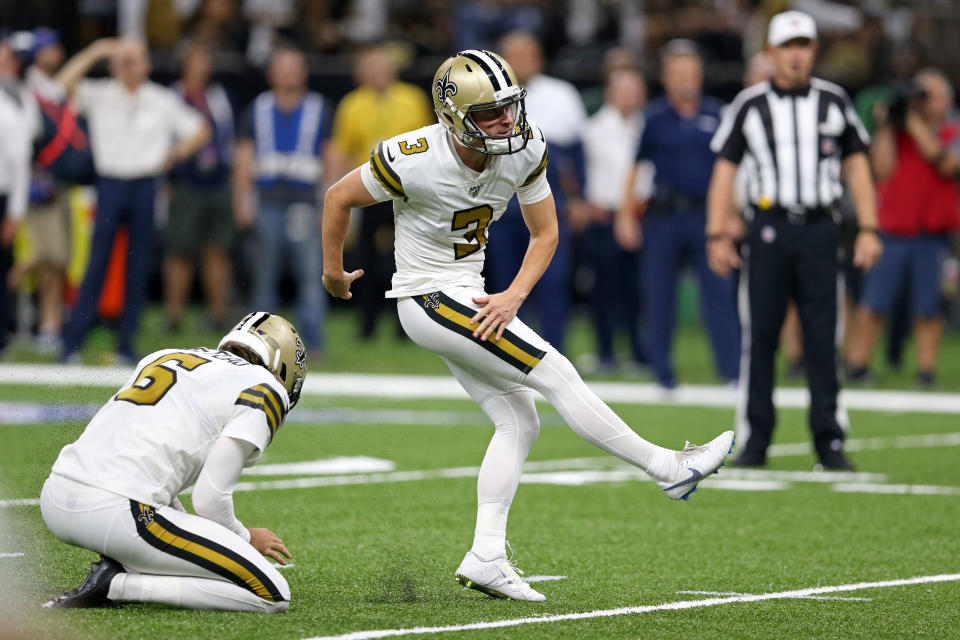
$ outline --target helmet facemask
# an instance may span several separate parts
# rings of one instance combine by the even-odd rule
[[[521,87],[509,87],[504,93],[514,89],[508,97],[489,103],[471,105],[464,116],[464,130],[459,139],[465,146],[489,155],[503,155],[515,153],[524,149],[529,138],[530,127],[527,122],[525,106],[525,100],[526,90]],[[475,120],[473,115],[479,112],[496,110],[505,109],[510,110],[514,124],[512,133],[505,135],[493,135],[485,133]]]

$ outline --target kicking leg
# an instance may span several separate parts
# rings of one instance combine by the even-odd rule
[[[555,350],[549,350],[544,358],[526,377],[525,383],[546,397],[576,433],[589,443],[642,469],[658,480],[666,479],[676,466],[675,452],[653,444],[640,437],[611,409],[589,389],[568,359]]]
[[[728,431],[701,447],[689,445],[682,451],[672,451],[650,443],[638,435],[587,387],[571,363],[556,350],[550,349],[535,368],[526,376],[525,383],[545,396],[578,435],[592,444],[642,469],[654,478],[667,495],[674,499],[685,499],[694,492],[699,481],[722,466],[733,444],[733,431]]]

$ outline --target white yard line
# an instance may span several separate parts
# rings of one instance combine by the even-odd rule
[[[543,582],[550,581],[555,581],[562,580],[567,578],[567,576],[561,575],[534,575],[532,576],[524,577],[524,580],[529,583]]]
[[[0,507],[25,506],[37,506],[41,503],[39,498],[24,498],[20,499],[10,499],[0,500]]]
[[[467,395],[452,376],[430,376],[329,373],[316,372],[308,377],[303,391],[304,395],[335,397],[374,397],[399,399],[432,398],[467,399]],[[627,404],[647,404],[731,408],[736,406],[737,392],[725,386],[683,385],[668,393],[654,383],[592,382],[589,386],[605,401]],[[0,369],[0,384],[25,384],[115,388],[124,383],[133,369],[129,367],[97,367],[27,364],[1,364]],[[849,389],[842,392],[841,401],[848,409],[898,413],[905,412],[960,414],[960,393],[947,393]],[[805,388],[780,388],[775,391],[775,403],[780,408],[805,408],[809,406],[809,394]]]
[[[944,582],[960,581],[960,573],[916,577],[906,579],[817,587],[762,594],[752,594],[681,601],[652,605],[599,610],[577,613],[548,615],[444,626],[426,626],[410,628],[367,630],[332,636],[313,637],[308,640],[370,640],[381,638],[414,635],[428,635],[449,632],[511,627],[529,624],[539,624],[627,615],[634,615],[667,610],[682,610],[730,604],[782,599],[793,599],[824,594]]]
[[[935,495],[951,496],[960,495],[960,487],[921,485],[883,484],[889,476],[875,473],[819,472],[732,468],[722,471],[720,475],[708,479],[707,485],[710,489],[749,491],[773,491],[787,489],[791,483],[831,483],[834,491],[849,493],[854,492],[886,494]],[[613,457],[595,456],[591,457],[537,461],[525,463],[521,482],[528,484],[545,484],[575,486],[609,482],[647,481],[650,477],[641,470],[628,466]],[[477,477],[480,468],[475,466],[449,468],[368,473],[354,473],[273,480],[245,480],[236,484],[235,491],[289,490],[325,487],[396,483]],[[35,498],[0,500],[0,507],[35,506],[41,502]],[[320,470],[322,461],[314,461],[311,468]]]
[[[887,484],[863,483],[839,483],[832,486],[833,491],[845,493],[897,494],[902,495],[939,495],[960,496],[960,487],[925,485]]]
[[[822,600],[845,601],[872,602],[873,598],[851,597],[827,596],[814,596],[797,596],[796,599]],[[737,596],[756,595],[747,593],[735,592],[707,591],[693,590],[683,590],[674,592],[678,594],[699,595],[732,596]]]
[[[850,439],[845,442],[844,447],[847,452],[856,451],[920,448],[931,448],[955,446],[960,446],[960,432],[881,437]],[[770,457],[786,457],[812,454],[812,443],[786,443],[770,445],[766,454]]]
[[[235,491],[247,491],[312,488],[316,487],[392,483],[439,479],[466,478],[476,477],[479,473],[480,466],[467,467],[357,474],[264,481],[241,481],[236,486]],[[588,457],[532,462],[525,463],[524,468],[525,472],[547,471],[557,469],[575,469],[579,468],[594,469],[600,466],[608,467],[620,464],[616,458]]]
[[[0,559],[17,558],[26,556],[21,552],[0,552]]]
[[[637,481],[650,480],[649,476],[640,469],[630,468],[607,471],[562,471],[539,473],[524,473],[521,478],[521,484],[543,484],[567,486],[583,486],[598,483]],[[709,487],[716,489],[723,489],[747,491],[774,491],[788,488],[789,483],[777,480],[739,479],[714,478],[709,480]]]

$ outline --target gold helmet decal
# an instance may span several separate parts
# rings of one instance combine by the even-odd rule
[[[465,50],[449,58],[441,64],[435,75],[433,85],[433,103],[439,122],[463,145],[489,155],[500,155],[518,152],[524,148],[531,136],[531,130],[526,118],[525,101],[526,90],[520,86],[510,65],[500,55],[484,50]],[[514,121],[514,130],[507,135],[492,135],[485,132],[476,124],[473,115],[478,112],[500,110],[508,110]]]
[[[457,85],[450,80],[450,69],[448,68],[442,78],[436,81],[435,86],[435,91],[440,102],[442,102],[447,98],[456,95],[458,90]]]

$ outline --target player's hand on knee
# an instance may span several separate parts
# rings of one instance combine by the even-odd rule
[[[479,324],[473,331],[473,336],[485,341],[492,336],[494,340],[499,340],[508,325],[515,317],[522,301],[522,297],[512,294],[509,290],[501,293],[471,298],[474,303],[483,307],[471,318],[470,325]]]
[[[282,565],[287,565],[286,558],[291,558],[292,554],[288,551],[283,542],[278,536],[268,529],[264,528],[248,528],[251,537],[250,544],[259,552],[264,556],[272,558]]]
[[[350,292],[350,285],[365,274],[362,268],[351,272],[342,271],[340,275],[334,274],[324,274],[322,277],[322,283],[329,293],[334,297],[344,299],[348,299],[352,298],[352,292]]]

